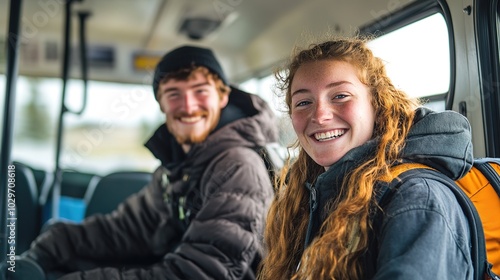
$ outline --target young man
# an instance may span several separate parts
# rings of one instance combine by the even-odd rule
[[[154,180],[139,193],[131,196],[111,214],[94,216],[77,225],[59,223],[37,238],[28,252],[23,257],[37,262],[46,272],[61,271],[67,274],[62,279],[255,279],[255,270],[261,258],[261,237],[267,210],[273,196],[272,186],[265,164],[255,150],[277,139],[277,132],[272,112],[262,99],[229,86],[223,71],[211,50],[192,46],[184,46],[167,53],[157,65],[153,83],[155,96],[167,122],[157,130],[146,145],[162,164],[154,173]]]

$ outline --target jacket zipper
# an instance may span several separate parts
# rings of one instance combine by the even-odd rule
[[[311,241],[312,237],[312,231],[314,220],[313,218],[317,209],[317,191],[314,185],[312,185],[308,183],[306,183],[306,187],[309,189],[310,193],[309,201],[310,209],[309,220],[306,235],[305,244],[305,248],[308,246]]]
[[[310,184],[311,183],[306,183],[306,187],[308,188],[310,192],[309,201],[310,211],[308,224],[305,241],[304,246],[304,250],[305,250],[311,241],[312,237],[312,230],[314,221],[313,218],[317,208],[317,191],[314,185]],[[296,268],[296,272],[300,269],[301,263],[300,261]]]

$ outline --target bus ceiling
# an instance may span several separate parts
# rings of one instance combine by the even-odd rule
[[[230,75],[231,80],[238,82],[269,68],[280,61],[287,58],[293,45],[301,41],[306,45],[308,39],[319,34],[348,34],[360,27],[368,24],[409,4],[412,0],[387,1],[383,0],[366,1],[362,0],[352,0],[347,6],[340,1],[336,4],[326,0],[307,1],[295,0],[263,1],[223,0],[210,1],[202,0],[150,0],[146,1],[124,0],[120,1],[72,0],[73,12],[73,21],[77,21],[77,13],[81,11],[89,11],[92,15],[87,21],[89,73],[89,79],[129,83],[144,83],[145,78],[160,57],[168,50],[183,44],[203,45],[213,48]],[[21,59],[20,74],[30,76],[61,77],[61,63],[57,60],[62,57],[65,1],[59,0],[46,0],[44,1],[25,1],[23,5],[21,28],[21,48],[25,55]],[[80,79],[81,75],[77,69],[80,59],[73,55],[69,77]],[[72,49],[79,49],[77,33],[73,32],[70,42]],[[0,1],[0,9],[6,10],[9,1]],[[327,5],[332,9],[323,9]]]

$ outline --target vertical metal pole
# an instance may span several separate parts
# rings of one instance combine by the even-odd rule
[[[88,84],[88,70],[87,53],[86,30],[86,21],[91,14],[86,11],[82,11],[78,13],[80,26],[79,27],[79,35],[80,43],[79,41],[80,49],[80,56],[81,70],[83,86],[83,101],[82,105],[81,110],[77,112],[72,112],[79,115],[83,113],[85,109],[87,104]]]
[[[55,163],[54,180],[52,188],[52,218],[59,218],[59,207],[61,190],[62,172],[60,165],[60,161],[63,137],[63,125],[64,115],[68,108],[65,106],[66,88],[69,72],[70,47],[71,27],[71,5],[73,0],[66,0],[65,7],[65,22],[63,38],[64,40],[63,59],[62,70],[62,91],[61,106],[56,137],[57,137],[56,148]]]
[[[22,0],[10,0],[9,27],[7,41],[7,58],[6,81],[6,93],[4,107],[3,126],[1,148],[0,177],[0,228],[0,263],[5,262],[7,255],[7,240],[8,236],[7,225],[7,194],[9,185],[8,182],[9,165],[11,160],[12,136],[16,89],[16,85],[18,70],[18,53],[20,34],[20,28],[21,8]]]

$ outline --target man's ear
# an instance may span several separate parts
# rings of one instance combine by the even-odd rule
[[[161,103],[159,98],[156,99],[158,100],[156,100],[159,107],[162,113],[165,113],[164,109],[162,105],[162,103]]]
[[[229,94],[222,94],[220,102],[220,107],[221,109],[226,107],[228,103],[229,98]]]

